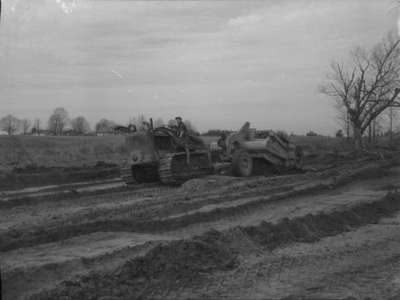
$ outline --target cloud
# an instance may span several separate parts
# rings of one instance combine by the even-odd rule
[[[115,75],[121,79],[125,78],[118,72],[114,70],[111,70],[111,72],[115,74]]]
[[[47,118],[47,112],[56,105],[65,106],[72,113],[84,114],[93,120],[106,116],[120,122],[128,120],[131,113],[142,112],[148,115],[181,114],[190,119],[201,129],[213,127],[234,128],[239,127],[244,115],[250,115],[258,128],[281,128],[289,131],[321,128],[325,133],[332,127],[325,121],[331,105],[315,93],[316,87],[323,76],[331,59],[347,53],[355,45],[368,43],[380,38],[389,26],[396,26],[397,14],[394,19],[388,18],[382,0],[322,1],[162,1],[128,1],[20,0],[19,4],[30,3],[29,21],[13,22],[19,14],[18,9],[13,13],[8,12],[0,29],[0,87],[3,97],[3,110],[29,114],[33,100],[37,109],[43,111],[43,118]],[[84,6],[90,2],[90,9]]]
[[[250,15],[241,16],[229,19],[228,21],[228,25],[233,26],[238,26],[251,25],[260,22],[262,19],[262,17],[256,14],[248,14]]]
[[[76,9],[83,4],[82,0],[55,0],[55,1],[59,6],[64,13],[69,14],[70,14]]]

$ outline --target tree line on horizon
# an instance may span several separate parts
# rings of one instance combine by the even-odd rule
[[[129,125],[134,125],[137,131],[143,131],[146,127],[145,123],[150,122],[142,113],[135,117],[131,117],[127,125],[121,125],[114,121],[106,118],[100,119],[95,125],[93,131],[85,116],[80,116],[70,119],[68,113],[65,108],[57,107],[49,118],[46,126],[42,126],[41,119],[34,119],[33,122],[28,119],[20,119],[10,114],[0,119],[0,129],[7,133],[9,136],[17,134],[28,135],[51,135],[55,136],[70,135],[84,135],[111,134],[119,132],[127,132]],[[210,129],[200,135],[209,136],[215,136],[215,137],[234,132],[233,130],[214,129]],[[153,121],[154,127],[161,127],[163,126],[172,127],[176,126],[176,121],[172,119],[165,123],[162,118],[158,118]],[[198,135],[200,134],[189,120],[184,121],[187,128],[193,133]],[[264,138],[268,136],[272,130],[257,130],[257,138]],[[296,136],[293,132],[289,134],[281,130],[275,132],[287,136]],[[304,135],[309,136],[320,136],[315,132],[311,130]],[[336,133],[336,137],[345,137],[341,129]]]
[[[135,117],[131,117],[127,125],[121,125],[114,121],[106,118],[101,119],[94,125],[93,131],[85,116],[80,116],[70,119],[67,110],[61,107],[57,107],[53,112],[49,118],[46,125],[42,126],[41,120],[37,118],[32,121],[28,119],[20,119],[10,114],[0,119],[0,130],[6,132],[9,136],[17,134],[28,135],[52,135],[56,136],[67,135],[85,135],[108,134],[127,131],[130,125],[134,125],[137,131],[141,131],[145,130],[145,123],[150,122],[142,113]],[[220,136],[223,134],[231,134],[234,130],[210,129],[201,134],[208,136]],[[157,127],[165,126],[172,127],[176,126],[176,122],[173,118],[166,123],[161,117],[154,120],[154,126]],[[376,119],[376,126],[379,130],[380,135],[388,135],[389,131],[384,131],[381,123],[382,119]],[[349,137],[345,129],[340,129],[335,132],[335,137],[340,138]],[[270,130],[257,130],[257,138],[264,138],[269,135]],[[190,131],[196,134],[200,134],[189,120],[184,121]],[[310,137],[315,136],[319,136],[319,134],[310,129],[305,135]],[[281,130],[276,131],[286,136],[296,136],[293,132],[289,134]],[[340,117],[339,121],[344,121]]]
[[[42,124],[41,120],[37,118],[33,120],[25,119],[20,119],[11,114],[7,115],[0,119],[0,130],[6,132],[9,136],[17,134],[30,135],[53,135],[57,136],[66,135],[83,135],[106,134],[110,134],[120,131],[127,131],[130,125],[134,125],[134,128],[138,131],[144,131],[149,120],[142,114],[130,118],[128,124],[125,126],[107,118],[103,118],[98,121],[92,129],[87,119],[83,116],[78,116],[71,119],[66,109],[62,107],[58,107],[53,112],[44,126]],[[176,125],[176,121],[172,119],[165,123],[162,118],[156,118],[154,121],[154,127],[168,126],[172,127]],[[197,132],[196,128],[192,124],[189,120],[184,120],[185,124],[190,131]]]

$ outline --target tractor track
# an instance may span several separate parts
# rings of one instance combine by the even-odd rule
[[[221,288],[208,281],[210,275],[215,274],[220,277],[227,273],[242,270],[245,257],[250,255],[249,251],[244,249],[244,245],[251,245],[253,250],[269,253],[279,247],[286,247],[294,243],[316,243],[325,238],[356,230],[369,224],[376,224],[384,218],[394,216],[400,209],[400,194],[389,193],[384,197],[372,202],[359,204],[343,210],[326,213],[309,214],[301,217],[291,219],[285,218],[277,223],[262,222],[255,226],[244,227],[240,226],[232,228],[226,231],[210,231],[187,240],[178,240],[158,245],[143,256],[128,261],[115,271],[92,274],[66,282],[48,291],[38,293],[30,298],[36,300],[53,299],[65,297],[69,299],[82,299],[108,297],[115,299],[141,298],[150,299],[174,299],[186,297],[185,291],[190,290],[193,297],[200,297],[205,295],[197,289],[196,284],[207,282],[213,289],[208,290],[208,294],[216,288],[226,291],[226,284]],[[285,268],[284,264],[279,268]]]
[[[160,183],[143,183],[127,186],[121,179],[117,178],[116,179],[69,184],[29,188],[22,190],[4,191],[0,192],[0,208],[9,208],[17,206],[35,204],[41,202],[51,201],[51,202],[69,199],[79,198],[89,196],[103,195],[109,193],[111,194],[122,193],[137,191],[149,191],[161,189],[163,190],[172,189],[173,187],[164,186]]]
[[[144,255],[153,248],[168,241],[176,241],[179,249],[181,240],[203,235],[210,229],[226,232],[233,228],[255,228],[263,221],[279,224],[285,216],[292,220],[297,220],[309,214],[321,214],[330,215],[337,211],[347,211],[352,208],[377,202],[385,195],[388,189],[393,190],[399,188],[400,168],[394,168],[394,161],[373,163],[310,174],[300,174],[270,177],[238,178],[212,176],[208,178],[191,180],[179,188],[170,188],[163,186],[142,186],[136,189],[61,199],[55,203],[48,199],[0,209],[0,262],[5,264],[7,282],[16,292],[5,299],[19,299],[23,293],[27,295],[38,292],[42,288],[53,288],[56,283],[80,274],[86,274],[91,271],[99,273],[115,270],[138,255]],[[144,296],[155,296],[144,290]],[[97,266],[104,263],[104,270]],[[31,277],[29,284],[24,282]],[[24,291],[18,291],[22,286]],[[348,229],[353,228],[347,224]]]
[[[39,223],[34,225],[29,221],[29,229],[23,224],[12,226],[10,230],[0,231],[0,251],[7,251],[22,247],[28,247],[40,244],[64,240],[75,236],[89,234],[96,232],[108,232],[125,231],[147,233],[155,233],[175,230],[194,224],[214,221],[250,213],[259,207],[287,198],[315,192],[340,186],[358,174],[369,174],[373,168],[376,174],[380,169],[375,164],[346,174],[339,178],[335,177],[319,180],[304,180],[306,175],[296,175],[300,182],[289,184],[285,183],[293,180],[294,175],[269,178],[257,178],[238,183],[231,191],[207,193],[190,197],[184,193],[177,197],[175,189],[158,190],[158,188],[146,190],[139,189],[133,198],[128,194],[126,203],[118,201],[115,205],[107,203],[94,209],[90,207],[79,210],[75,210],[54,220],[53,218],[40,220],[43,225]],[[64,207],[59,208],[65,214]],[[280,186],[273,186],[280,181]],[[116,196],[121,196],[118,192]]]
[[[127,185],[121,178],[111,178],[113,179],[95,180],[64,184],[40,186],[29,187],[24,189],[4,190],[0,190],[0,208],[8,208],[21,205],[26,205],[35,204],[42,201],[54,201],[96,195],[103,195],[107,193],[129,192],[136,191],[158,189],[164,191],[168,189],[174,189],[177,187],[163,185],[161,182],[143,183],[136,183]],[[269,176],[268,184],[275,183],[279,186],[283,180],[285,182],[296,181],[303,179],[311,179],[313,173],[319,174],[323,177],[330,176],[325,174],[327,170],[331,170],[338,166],[330,165],[320,168],[306,168],[307,174],[296,173],[287,175],[279,175]],[[261,176],[259,180],[240,178],[232,179],[231,182],[237,182],[236,189],[250,185],[256,187],[265,182]],[[222,192],[231,190],[227,187],[213,191],[209,191],[208,195],[211,196],[213,195],[218,197]]]

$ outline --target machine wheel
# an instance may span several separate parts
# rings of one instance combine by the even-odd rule
[[[238,150],[234,152],[232,161],[233,173],[236,176],[243,177],[247,177],[253,174],[253,166],[254,164],[253,159],[247,151],[243,150]]]

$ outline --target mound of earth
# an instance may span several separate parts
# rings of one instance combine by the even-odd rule
[[[325,236],[330,236],[345,232],[364,225],[376,223],[383,217],[389,216],[400,209],[400,194],[396,193],[390,193],[379,201],[359,205],[344,211],[336,211],[328,214],[322,213],[314,215],[310,214],[302,217],[291,219],[285,218],[278,223],[274,224],[267,222],[262,222],[260,225],[248,227],[242,229],[249,237],[258,243],[272,249],[278,246],[292,242],[314,242]]]
[[[209,272],[215,270],[221,270],[228,269],[234,265],[234,258],[229,250],[221,244],[217,244],[215,240],[209,239],[196,239],[192,240],[184,240],[173,242],[168,245],[159,245],[152,250],[143,258],[131,261],[124,266],[119,275],[122,276],[128,276],[128,278],[136,278],[143,277],[151,279],[162,277],[167,280],[188,280],[198,275],[203,272]]]
[[[195,282],[201,282],[202,276],[217,271],[228,271],[239,265],[239,253],[244,253],[250,250],[239,245],[248,242],[271,249],[295,242],[315,242],[323,237],[335,235],[346,232],[367,224],[376,223],[383,217],[389,216],[400,209],[400,193],[390,193],[380,200],[369,203],[362,203],[345,210],[335,211],[329,213],[309,214],[305,216],[291,219],[285,218],[275,224],[264,222],[256,226],[242,227],[233,228],[227,231],[218,231],[214,230],[188,240],[179,240],[159,245],[148,252],[145,256],[128,261],[122,267],[111,273],[95,273],[80,278],[74,281],[65,281],[62,286],[48,292],[41,292],[30,299],[122,299],[153,298],[162,296],[164,292],[189,286]]]
[[[58,289],[48,292],[43,292],[32,297],[31,299],[135,299],[141,296],[145,291],[147,295],[154,289],[159,289],[164,287],[178,284],[180,285],[191,282],[195,278],[198,280],[201,275],[217,270],[228,270],[233,268],[236,263],[236,257],[230,249],[218,238],[220,234],[210,233],[203,237],[199,237],[188,240],[184,240],[174,241],[164,245],[158,245],[141,258],[134,259],[125,263],[121,268],[110,274],[100,274],[98,273],[83,277],[75,281],[67,281]]]

